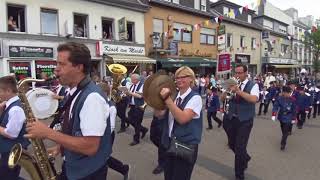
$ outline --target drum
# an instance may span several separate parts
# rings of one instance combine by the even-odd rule
[[[38,119],[43,119],[51,117],[57,111],[58,107],[58,100],[52,98],[52,97],[54,94],[53,92],[47,89],[39,88],[34,88],[36,89],[29,90],[26,94],[28,100],[33,112],[34,116]]]

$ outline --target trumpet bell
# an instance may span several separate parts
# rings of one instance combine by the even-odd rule
[[[125,74],[127,72],[127,68],[124,66],[120,64],[110,64],[112,65],[108,65],[108,67],[109,71],[113,74]]]
[[[143,94],[144,99],[147,104],[155,109],[160,110],[164,110],[166,107],[165,103],[161,97],[160,92],[162,88],[169,88],[171,92],[171,97],[173,100],[176,96],[176,87],[174,81],[167,75],[160,73],[156,73],[148,78],[144,83]]]
[[[221,84],[222,89],[229,90],[231,86],[237,85],[238,83],[236,79],[231,78],[226,80]]]

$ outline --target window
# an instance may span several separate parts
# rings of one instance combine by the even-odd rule
[[[114,39],[113,29],[114,21],[111,19],[106,18],[102,18],[102,35],[103,39],[110,40]]]
[[[298,27],[293,28],[296,29],[294,31],[294,35],[295,39],[298,39]]]
[[[282,25],[279,25],[279,32],[283,33],[287,33],[287,27]]]
[[[179,4],[179,0],[172,0],[173,3]]]
[[[223,7],[223,15],[228,15],[229,14],[229,10],[231,10],[227,7]]]
[[[127,41],[134,42],[135,40],[135,27],[134,22],[127,22],[127,27],[128,37]]]
[[[214,29],[202,28],[201,27],[200,36],[200,43],[203,44],[207,44],[214,45],[215,43],[215,33],[216,33]]]
[[[248,23],[250,23],[251,25],[252,21],[252,16],[250,15],[248,15]]]
[[[298,59],[301,60],[302,60],[302,48],[300,46],[299,51],[299,55]]]
[[[58,18],[57,11],[55,10],[45,9],[41,9],[41,32],[44,34],[53,34],[58,35]]]
[[[240,36],[240,47],[245,47],[245,36]]]
[[[256,49],[256,38],[252,38],[251,41],[251,49],[254,50]]]
[[[206,0],[201,0],[201,6],[200,4],[201,10],[202,11],[206,11]]]
[[[200,10],[200,1],[202,0],[194,0],[194,8],[198,10]]]
[[[273,22],[268,20],[264,19],[263,24],[264,27],[268,29],[271,29],[272,31],[273,27]]]
[[[163,26],[163,20],[157,19],[153,19],[153,32],[158,34],[160,38],[160,39],[157,44],[156,47],[160,47],[160,48],[164,47],[162,46],[162,42]]]
[[[74,36],[77,37],[88,37],[88,23],[87,21],[88,17],[87,15],[75,14],[74,15]]]
[[[17,32],[26,32],[26,28],[25,13],[25,8],[24,6],[14,5],[8,5],[7,7],[8,13],[7,11],[8,25],[8,31]]]
[[[289,46],[285,44],[281,44],[281,52],[285,54],[286,54]]]
[[[232,39],[232,34],[229,34],[228,32],[227,37],[227,47],[232,47],[233,44]]]
[[[192,42],[192,27],[191,25],[187,25],[178,23],[174,23],[173,29],[174,31],[174,40],[179,41],[188,42]]]

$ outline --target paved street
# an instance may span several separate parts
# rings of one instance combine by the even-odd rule
[[[248,148],[248,150],[252,157],[246,174],[247,180],[318,180],[320,176],[320,157],[319,159],[320,145],[319,141],[320,133],[320,118],[307,120],[305,127],[301,130],[294,128],[293,135],[288,138],[287,148],[284,152],[280,151],[280,136],[281,134],[279,124],[271,121],[269,116],[256,117]],[[220,130],[216,127],[210,131],[204,130],[207,126],[206,118],[204,120],[204,129],[202,142],[200,146],[198,159],[192,177],[193,180],[230,180],[234,179],[233,170],[234,155],[227,147],[226,143],[227,141],[225,133],[222,128]],[[132,147],[128,145],[132,140],[133,128],[129,128],[128,133],[123,133],[116,136],[113,156],[131,165],[131,180],[163,180],[163,174],[154,176],[151,171],[156,167],[156,148],[149,139],[149,134],[141,141],[140,145]],[[109,168],[108,179],[115,180],[123,180],[122,176]],[[150,127],[151,117],[151,113],[149,108],[147,110],[143,124]],[[24,172],[24,178],[28,179]]]

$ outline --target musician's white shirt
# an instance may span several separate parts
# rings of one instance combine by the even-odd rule
[[[184,109],[192,109],[195,114],[196,114],[194,118],[193,116],[193,119],[199,118],[200,117],[200,113],[202,109],[202,100],[200,96],[199,95],[195,95],[189,100]],[[169,112],[168,124],[169,126],[169,137],[171,137],[171,133],[173,128],[174,122],[174,118],[171,112]],[[191,91],[191,88],[190,88],[182,95],[180,95],[180,91],[178,94],[175,100],[175,104],[176,102],[176,101],[179,97],[183,100],[180,102],[184,102],[183,101],[186,97]]]
[[[80,119],[80,128],[83,136],[103,136],[106,128],[107,126],[107,119],[110,113],[110,108],[108,104],[104,98],[99,94],[95,92],[91,92],[87,97],[84,103],[79,115]],[[72,117],[72,109],[75,102],[81,92],[81,90],[76,97],[73,100],[71,104],[70,111],[70,120]],[[70,95],[71,95],[76,92],[77,87],[75,87],[70,90]]]
[[[5,133],[11,137],[16,138],[17,138],[23,126],[24,121],[25,123],[26,118],[25,114],[22,108],[18,106],[14,106],[9,110],[8,115],[9,115],[8,119],[8,122],[5,128]],[[7,108],[13,103],[18,100],[19,100],[19,98],[18,96],[14,96],[6,102],[6,108]]]
[[[141,82],[140,80],[136,85],[135,89],[132,88],[134,88],[134,84],[132,84],[129,90],[130,91],[134,93],[137,93],[142,94],[143,92],[143,83],[139,90],[137,90],[138,87]],[[131,99],[130,103],[131,105],[135,105],[134,101],[134,97],[132,96],[131,95]]]
[[[258,84],[256,82],[255,84],[251,90],[250,93],[250,95],[255,95],[259,100],[259,93],[260,93]],[[243,80],[241,87],[240,86],[241,91],[243,91],[245,87],[249,80],[247,78],[244,82]]]

